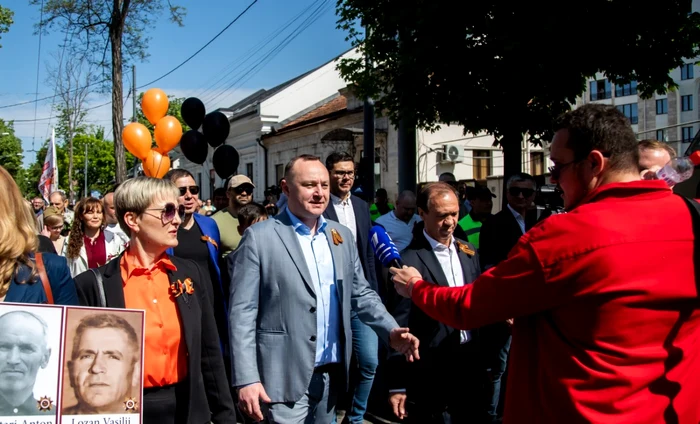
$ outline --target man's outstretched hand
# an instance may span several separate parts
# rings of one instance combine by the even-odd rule
[[[413,286],[415,282],[422,279],[420,272],[416,268],[405,266],[401,269],[392,267],[389,270],[392,275],[392,279],[396,292],[400,295],[406,298],[411,298]]]
[[[405,355],[407,361],[412,362],[419,359],[419,339],[410,333],[408,328],[393,328],[390,333],[390,344],[393,349]]]

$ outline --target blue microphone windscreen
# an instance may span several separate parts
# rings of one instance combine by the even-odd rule
[[[383,265],[388,267],[393,260],[400,260],[400,254],[394,243],[383,227],[376,225],[370,229],[370,237],[371,245],[375,255]]]

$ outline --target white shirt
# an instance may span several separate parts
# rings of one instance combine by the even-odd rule
[[[525,234],[526,230],[525,221],[524,217],[519,213],[516,211],[508,204],[507,206],[515,218],[517,222],[520,227],[522,234]]]
[[[465,285],[463,270],[460,262],[454,237],[453,236],[449,247],[435,240],[429,236],[424,229],[423,233],[429,243],[439,262],[445,276],[450,287],[461,287]],[[466,330],[460,330],[460,343],[465,343],[471,340],[470,332]]]
[[[375,222],[383,227],[389,235],[399,251],[400,252],[407,248],[411,242],[413,237],[413,228],[415,223],[421,221],[421,218],[415,214],[408,223],[407,223],[396,217],[394,210],[388,213],[379,217]]]
[[[357,239],[357,225],[350,194],[349,192],[344,201],[337,196],[331,194],[332,203],[338,217],[339,223],[349,228],[352,233],[356,241]]]

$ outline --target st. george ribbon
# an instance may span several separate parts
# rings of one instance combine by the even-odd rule
[[[383,227],[376,225],[370,229],[370,242],[376,258],[381,262],[384,267],[395,267],[401,269],[403,265],[398,249]]]

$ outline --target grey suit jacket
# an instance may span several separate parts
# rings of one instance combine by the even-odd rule
[[[307,390],[313,374],[316,352],[316,294],[312,280],[289,216],[285,210],[277,216],[247,229],[235,253],[229,257],[232,269],[229,315],[232,369],[232,386],[240,386],[260,381],[273,402],[297,402]],[[351,309],[388,344],[390,330],[398,326],[393,317],[388,313],[376,292],[369,288],[361,266],[355,241],[349,229],[334,221],[327,221],[325,232],[333,258],[339,300],[342,332],[339,337],[343,344],[339,352],[343,360],[347,385],[352,344],[350,313]],[[332,241],[331,229],[335,229],[344,240],[336,246]]]

